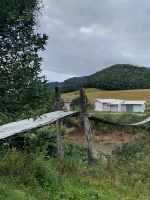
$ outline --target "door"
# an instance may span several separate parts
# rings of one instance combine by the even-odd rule
[[[111,105],[110,110],[111,108],[111,112],[117,112],[117,106],[115,105]]]
[[[133,112],[133,105],[126,105],[126,111],[129,112]]]

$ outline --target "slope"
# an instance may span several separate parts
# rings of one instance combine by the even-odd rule
[[[86,88],[96,88],[106,90],[120,90],[141,89],[149,89],[150,87],[150,68],[142,67],[135,66],[130,64],[117,64],[107,68],[88,76],[70,78],[61,83],[56,82],[50,83],[48,84],[50,89],[54,89],[54,86],[61,86],[62,90],[63,93],[77,90],[80,86],[84,86]]]

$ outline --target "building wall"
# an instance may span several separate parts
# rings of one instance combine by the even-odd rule
[[[146,104],[145,102],[142,106],[142,111],[140,112],[144,112],[146,109]]]
[[[65,102],[64,105],[67,110],[70,110],[70,104],[72,103],[68,102]]]
[[[144,112],[146,107],[145,108],[145,104],[140,105],[136,105],[132,104],[133,105],[121,105],[121,111],[124,112]],[[131,109],[128,107],[133,107]]]
[[[142,105],[134,105],[133,108],[133,112],[142,112],[143,108],[142,110]]]
[[[131,105],[120,104],[116,105],[110,105],[106,103],[102,103],[98,101],[95,101],[94,104],[94,110],[97,111],[113,112],[144,112],[146,108],[146,104],[138,105],[131,104]]]
[[[118,107],[118,112],[121,112],[121,104],[119,104]]]
[[[146,108],[146,104],[141,104],[143,105],[134,105],[133,110],[135,112],[144,112]]]
[[[108,103],[103,103],[103,111],[108,111],[106,112],[110,111],[110,105],[106,104]]]
[[[121,105],[121,112],[126,112],[126,105]]]
[[[118,112],[118,105],[111,105],[110,107],[110,111],[113,112]]]
[[[95,101],[94,104],[94,110],[97,111],[103,111],[103,104],[100,102],[99,101]]]

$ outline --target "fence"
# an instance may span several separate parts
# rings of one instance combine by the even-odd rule
[[[121,124],[115,123],[108,121],[92,116],[90,116],[87,112],[86,101],[85,94],[85,90],[82,86],[80,89],[81,112],[71,111],[66,111],[68,112],[61,111],[61,95],[60,88],[56,86],[55,91],[56,107],[56,111],[54,112],[48,113],[43,115],[39,118],[35,120],[31,118],[32,119],[27,119],[20,121],[7,124],[0,126],[0,140],[10,139],[10,138],[14,137],[18,134],[23,133],[29,130],[37,128],[56,122],[57,143],[57,147],[58,157],[60,161],[63,160],[62,136],[61,133],[61,119],[65,117],[71,116],[75,116],[82,117],[84,122],[85,134],[87,142],[88,154],[88,162],[90,165],[94,164],[95,158],[93,141],[91,127],[90,129],[90,124],[89,119],[100,122],[116,125],[127,125],[132,126],[141,125],[149,122],[150,121],[150,117],[140,122],[132,124]]]

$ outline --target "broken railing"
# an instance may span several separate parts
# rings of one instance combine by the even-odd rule
[[[81,110],[80,112],[72,111],[62,111],[61,108],[61,94],[60,89],[59,87],[55,87],[55,93],[56,111],[54,112],[48,113],[41,116],[35,120],[31,118],[20,121],[14,122],[0,126],[0,140],[12,139],[10,138],[15,137],[19,134],[26,132],[29,130],[38,128],[55,122],[56,123],[57,143],[57,149],[58,157],[60,161],[63,160],[63,149],[62,145],[61,124],[61,119],[70,116],[75,116],[82,117],[84,122],[85,134],[87,142],[88,156],[88,164],[93,165],[95,161],[94,145],[93,142],[92,133],[90,125],[89,119],[92,120],[104,123],[116,125],[127,125],[132,126],[141,125],[150,122],[150,116],[146,119],[140,122],[131,124],[127,124],[115,123],[99,118],[92,116],[90,116],[87,112],[86,101],[85,94],[85,90],[82,86],[80,89],[80,94]]]

